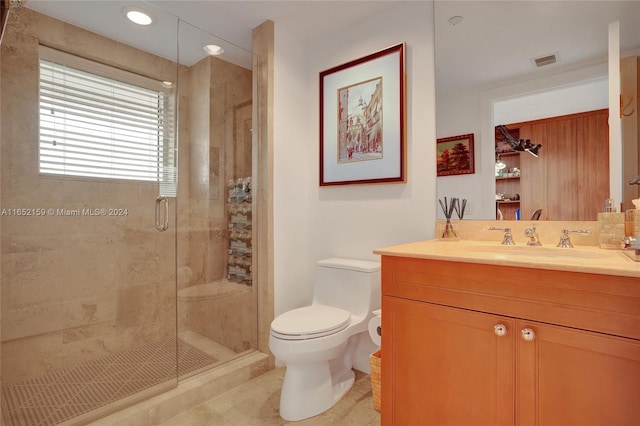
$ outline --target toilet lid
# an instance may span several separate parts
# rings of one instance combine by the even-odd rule
[[[292,310],[284,313],[275,318],[271,325],[271,334],[279,338],[289,340],[299,340],[316,338],[325,336],[336,333],[344,329],[349,325],[351,316],[350,312],[334,307],[319,305],[314,305]]]

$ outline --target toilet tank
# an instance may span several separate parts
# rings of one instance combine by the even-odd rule
[[[348,311],[357,316],[365,317],[372,311],[380,308],[381,292],[381,268],[379,262],[352,259],[330,258],[318,261],[315,282],[313,304],[319,304],[337,307]]]

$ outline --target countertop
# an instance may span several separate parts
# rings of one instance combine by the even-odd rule
[[[632,260],[620,250],[609,250],[591,246],[576,246],[572,248],[558,248],[551,245],[538,247],[521,244],[513,246],[505,246],[497,242],[466,240],[443,240],[435,239],[415,242],[381,248],[374,250],[375,254],[387,256],[395,256],[461,262],[486,264],[589,273],[624,276],[640,278],[640,263]]]

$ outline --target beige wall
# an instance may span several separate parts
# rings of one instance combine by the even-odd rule
[[[274,70],[273,101],[273,259],[275,306],[275,315],[311,302],[316,261],[333,256],[360,259],[377,260],[374,249],[404,242],[432,238],[436,210],[435,133],[433,2],[429,1],[396,2],[342,29],[329,31],[310,42],[305,42],[290,29],[278,22],[275,33]],[[400,42],[406,43],[406,151],[407,183],[401,184],[319,186],[319,112],[318,75],[324,70],[364,57]]]
[[[119,208],[127,209],[128,215],[119,217],[66,217],[55,215],[40,217],[2,216],[2,376],[5,384],[120,350],[127,346],[142,344],[175,334],[175,232],[157,232],[154,228],[154,201],[158,194],[157,184],[42,177],[38,174],[38,43],[88,57],[99,54],[103,62],[161,80],[176,81],[176,64],[139,51],[22,8],[12,12],[8,29],[2,44],[1,92],[2,96],[2,165],[2,208],[42,208],[46,209]],[[172,200],[172,215],[176,205]]]

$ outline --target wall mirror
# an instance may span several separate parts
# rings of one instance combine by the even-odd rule
[[[620,57],[640,55],[640,33],[636,30],[640,24],[640,3],[620,1],[556,1],[546,2],[524,1],[463,1],[457,2],[435,1],[436,97],[437,138],[472,132],[476,135],[476,173],[472,175],[439,177],[437,181],[437,198],[448,196],[468,199],[466,219],[494,219],[496,215],[495,154],[494,125],[507,123],[493,123],[493,102],[498,99],[508,100],[522,96],[599,81],[601,89],[608,76],[608,27],[610,22],[620,21]],[[531,106],[532,116],[517,121],[524,121],[547,117],[552,105]],[[547,191],[547,185],[564,186],[560,177],[538,184],[537,191]],[[555,63],[537,68],[535,59],[554,55]],[[558,213],[553,217],[545,217],[544,212],[540,220],[578,220]],[[585,103],[579,94],[571,101],[581,107]],[[589,191],[584,187],[569,188],[565,191]],[[522,219],[528,219],[529,214],[522,211]],[[546,155],[543,146],[540,156]]]

